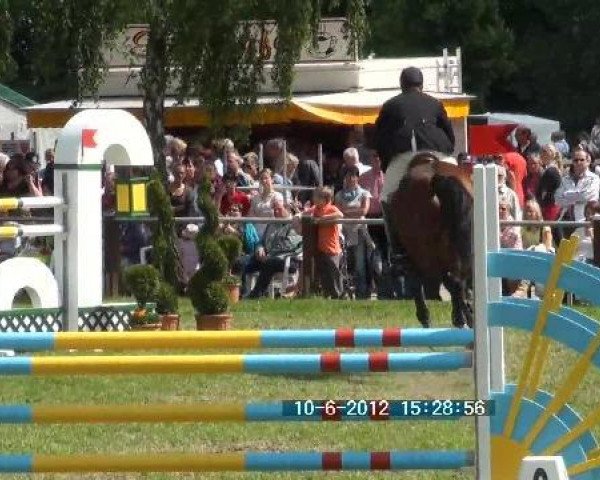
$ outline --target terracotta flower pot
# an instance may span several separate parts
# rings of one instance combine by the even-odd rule
[[[177,314],[167,314],[160,316],[162,328],[162,330],[179,330],[180,322],[180,316]]]
[[[227,330],[231,328],[232,319],[232,315],[228,313],[222,314],[216,314],[212,315],[204,314],[195,314],[197,330]]]

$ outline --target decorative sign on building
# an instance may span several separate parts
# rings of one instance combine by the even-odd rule
[[[326,18],[320,22],[315,46],[310,41],[303,49],[301,55],[300,62],[331,62],[350,61],[354,60],[355,55],[349,48],[351,33],[345,18]],[[146,48],[148,40],[149,26],[138,24],[129,26],[117,40],[113,50],[106,49],[105,54],[109,67],[141,67],[145,62]],[[273,21],[251,23],[251,36],[258,44],[257,49],[267,63],[274,61],[278,41],[277,24]]]
[[[0,151],[10,156],[17,153],[22,154],[27,154],[30,150],[30,140],[4,140],[0,142]]]

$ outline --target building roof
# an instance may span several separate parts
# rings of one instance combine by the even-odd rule
[[[29,107],[38,103],[23,95],[7,86],[3,84],[0,84],[0,100],[10,104],[15,107],[21,109],[19,108]]]
[[[327,94],[312,95],[294,94],[290,104],[284,104],[275,96],[266,96],[259,98],[257,107],[253,110],[250,121],[254,124],[270,124],[287,123],[295,121],[349,125],[363,125],[375,123],[382,104],[388,99],[399,93],[398,89],[371,91],[366,90]],[[102,98],[97,102],[88,99],[75,106],[72,101],[68,100],[36,105],[26,108],[28,127],[33,128],[60,128],[75,114],[80,110],[114,108],[128,110],[139,118],[143,118],[142,97],[118,97],[116,98]],[[165,126],[169,128],[194,127],[206,126],[209,122],[209,116],[199,104],[197,100],[187,101],[182,105],[178,105],[176,99],[170,97],[165,100]],[[472,97],[464,94],[430,93],[443,102],[450,118],[464,118],[468,116]],[[226,123],[233,124],[241,122],[240,117],[234,114],[227,119]]]

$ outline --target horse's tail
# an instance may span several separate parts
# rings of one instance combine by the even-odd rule
[[[433,193],[438,197],[440,203],[441,217],[442,225],[449,235],[449,239],[461,260],[466,265],[470,265],[472,253],[472,221],[473,199],[458,179],[452,177],[437,175],[433,176],[431,184]]]

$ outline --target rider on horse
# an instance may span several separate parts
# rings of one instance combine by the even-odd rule
[[[375,125],[375,141],[376,149],[382,161],[382,168],[386,173],[386,177],[394,178],[393,182],[386,182],[387,187],[382,193],[382,207],[392,251],[392,263],[403,263],[404,249],[399,243],[397,233],[389,231],[391,223],[387,220],[391,214],[388,197],[397,189],[399,182],[403,177],[410,161],[417,151],[431,151],[451,155],[454,149],[455,140],[454,133],[443,104],[432,96],[423,93],[423,74],[417,67],[404,68],[399,79],[402,93],[390,99],[383,105]]]

